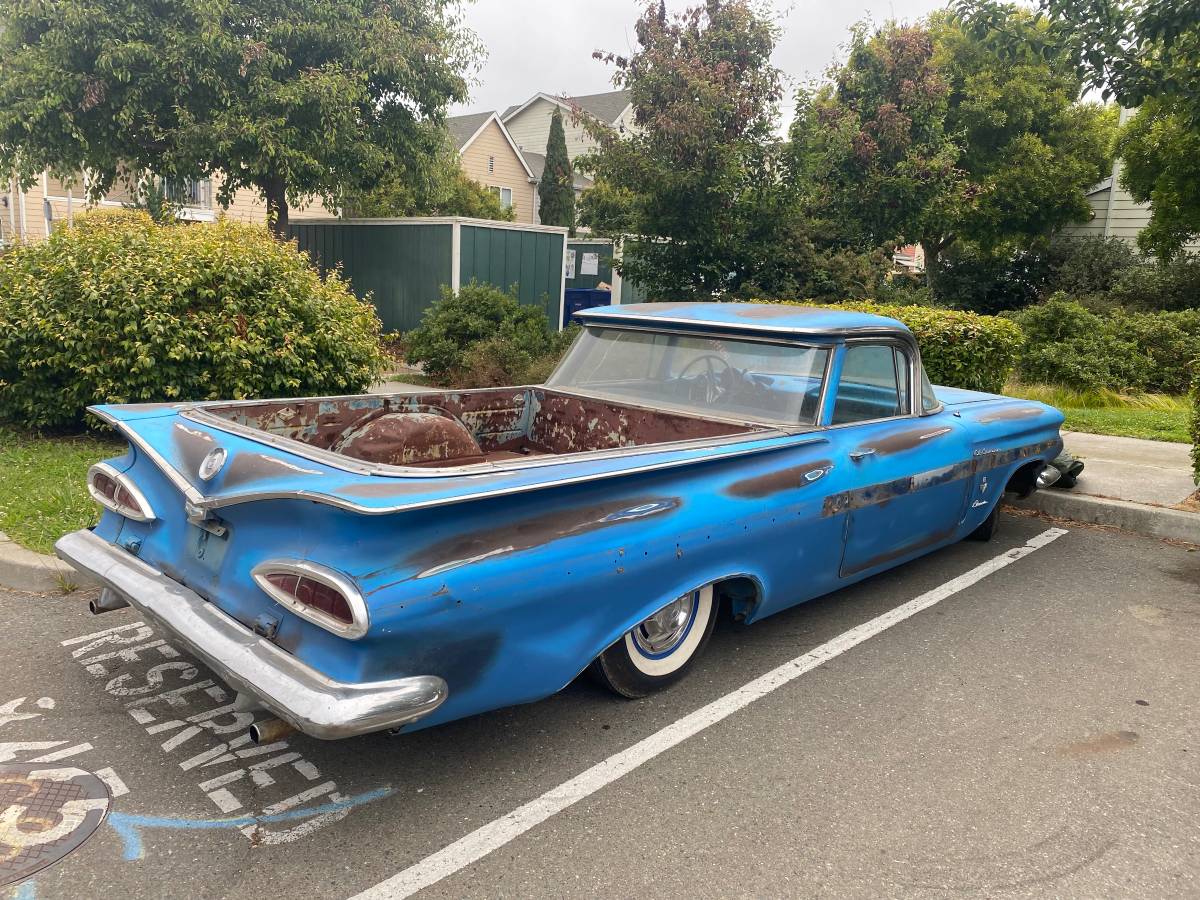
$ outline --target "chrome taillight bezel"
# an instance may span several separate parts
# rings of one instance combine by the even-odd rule
[[[87,489],[93,500],[105,509],[132,520],[140,522],[156,521],[157,517],[145,495],[128,476],[107,463],[102,462],[90,466],[87,476]],[[102,493],[95,485],[95,477],[99,474],[113,481],[130,496],[134,503],[135,507],[127,507],[112,500]]]
[[[254,582],[272,599],[298,616],[334,634],[347,639],[355,640],[365,636],[369,627],[369,615],[365,599],[352,579],[338,571],[306,560],[286,559],[271,559],[256,565],[251,572]],[[322,610],[304,604],[295,597],[267,580],[268,576],[275,574],[298,575],[315,580],[335,590],[344,598],[351,613],[352,621],[347,623],[326,613]]]

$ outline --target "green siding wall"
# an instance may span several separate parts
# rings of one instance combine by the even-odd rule
[[[361,298],[369,297],[380,315],[385,331],[408,330],[419,324],[423,310],[439,297],[442,287],[451,283],[452,224],[359,224],[351,223],[305,224],[301,222],[290,224],[290,232],[323,272],[341,263],[343,276],[348,279],[355,294]]]
[[[506,290],[514,284],[518,285],[518,296],[522,304],[538,306],[544,310],[552,326],[558,328],[562,293],[563,251],[564,234],[497,228],[463,224],[461,228],[460,284],[466,285],[473,279],[483,283],[489,283]]]

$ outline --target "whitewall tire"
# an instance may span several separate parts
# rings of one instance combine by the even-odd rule
[[[666,687],[682,678],[707,643],[716,619],[713,586],[707,585],[672,601],[642,622],[604,652],[593,665],[593,670],[601,682],[618,694],[630,698],[639,698]]]

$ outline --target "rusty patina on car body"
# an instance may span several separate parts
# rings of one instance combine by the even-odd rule
[[[859,313],[761,305],[663,303],[582,312],[585,332],[547,385],[389,395],[184,404],[108,405],[92,411],[130,438],[129,452],[106,465],[154,511],[147,522],[106,510],[96,530],[64,537],[59,554],[91,572],[201,655],[222,677],[292,724],[318,737],[340,737],[394,726],[421,727],[548,696],[675,599],[712,586],[749,623],[962,539],[988,521],[1007,486],[1029,491],[1042,467],[1060,451],[1061,413],[1039,403],[926,384],[913,336],[897,321]],[[261,574],[279,560],[324,574],[324,583],[355,597],[354,624],[341,632],[279,596]]]

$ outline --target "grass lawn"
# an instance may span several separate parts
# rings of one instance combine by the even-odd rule
[[[64,533],[91,525],[98,519],[98,509],[86,490],[85,479],[88,468],[92,463],[120,454],[125,446],[123,441],[89,435],[45,437],[0,427],[0,529],[26,548],[51,554],[54,541]]]
[[[1064,429],[1075,431],[1191,444],[1190,422],[1191,410],[1187,397],[1159,394],[1122,395],[1111,391],[1080,392],[1051,385],[1033,385],[1010,383],[1005,390],[1006,394],[1047,403],[1062,410],[1066,418]]]
[[[1189,413],[1185,410],[1161,410],[1098,408],[1064,408],[1066,419],[1064,429],[1097,434],[1142,438],[1152,440],[1190,444]]]

